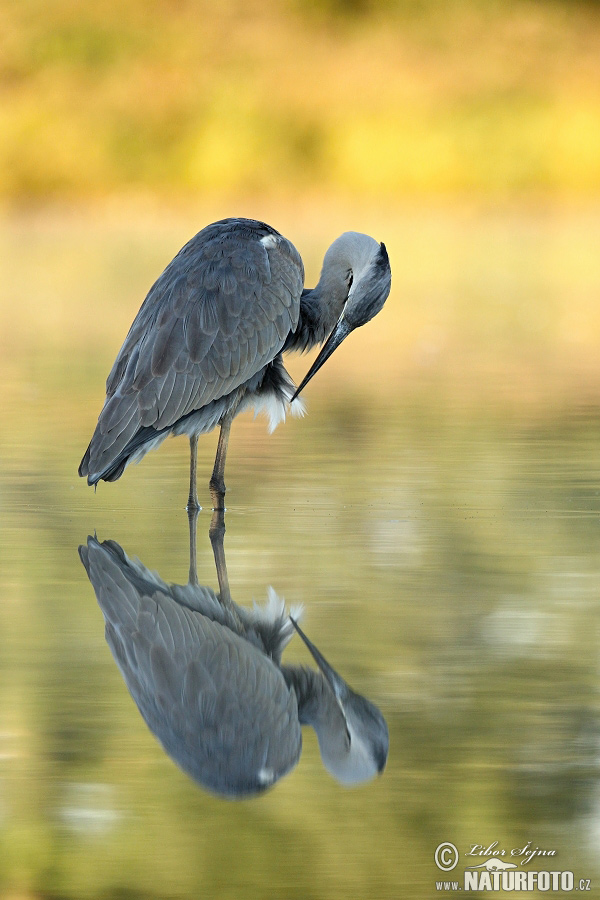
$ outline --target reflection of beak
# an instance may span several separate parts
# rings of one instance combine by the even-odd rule
[[[313,364],[292,397],[290,402],[296,399],[300,393],[316,373],[333,353],[336,349],[348,335],[352,329],[341,315],[334,329],[319,353]]]
[[[331,687],[335,695],[339,702],[343,701],[348,696],[349,690],[347,684],[334,670],[325,659],[313,643],[309,640],[295,620],[290,616],[293,626],[311,653],[322,673]]]

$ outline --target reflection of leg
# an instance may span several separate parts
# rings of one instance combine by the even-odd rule
[[[231,607],[231,598],[225,556],[224,546],[225,524],[224,509],[214,509],[209,530],[209,535],[213,551],[217,573],[221,603],[225,606]]]
[[[198,501],[196,481],[197,461],[197,453],[198,435],[192,435],[190,438],[190,481],[189,494],[187,506],[188,512],[197,511],[201,508]]]
[[[219,599],[221,604],[230,613],[238,631],[243,635],[244,629],[239,617],[236,605],[231,598],[224,550],[225,516],[223,509],[214,509],[209,530],[209,535],[213,551],[217,572],[219,587]]]
[[[209,484],[214,510],[224,510],[224,503],[226,487],[224,480],[224,473],[227,450],[229,435],[232,419],[231,415],[226,415],[220,426],[220,432],[213,472]]]
[[[197,542],[196,538],[197,528],[197,521],[199,512],[199,508],[191,508],[188,504],[189,539],[189,555],[190,559],[189,570],[189,583],[193,585],[198,585],[197,568]]]
[[[189,539],[189,554],[190,558],[189,573],[189,583],[193,585],[198,585],[197,568],[197,521],[199,512],[199,508],[192,508],[188,507]]]

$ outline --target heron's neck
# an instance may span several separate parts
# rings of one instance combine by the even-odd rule
[[[328,770],[334,772],[335,766],[330,763],[334,760],[340,760],[348,757],[349,750],[346,721],[333,692],[320,672],[302,667],[292,666],[282,666],[281,670],[287,683],[294,691],[297,697],[299,720],[302,725],[309,725],[313,727],[317,735],[322,758]]]
[[[300,300],[300,311],[298,325],[295,332],[289,335],[284,349],[304,351],[324,342],[330,334],[335,326],[344,306],[347,296],[347,284],[341,279],[324,278],[322,273],[320,281],[314,289],[303,291]]]
[[[336,720],[341,714],[340,709],[331,689],[320,672],[300,666],[282,666],[281,671],[288,685],[295,692],[298,705],[298,716],[301,725],[311,725],[318,734],[321,727],[335,716]]]

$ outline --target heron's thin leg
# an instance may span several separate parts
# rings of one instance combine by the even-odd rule
[[[198,501],[196,482],[197,462],[197,453],[198,435],[190,435],[190,484],[187,508],[188,512],[197,511],[201,508]]]
[[[224,478],[224,473],[228,442],[232,419],[232,416],[226,415],[222,421],[220,427],[220,432],[215,460],[214,469],[209,484],[214,510],[224,510],[224,501],[226,489]]]
[[[189,568],[189,583],[193,585],[198,585],[197,568],[197,521],[199,513],[199,508],[192,508],[188,506],[189,538],[190,543],[189,546],[190,561]]]

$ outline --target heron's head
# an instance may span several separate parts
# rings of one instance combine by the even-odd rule
[[[386,247],[369,236],[354,232],[346,232],[331,245],[325,256],[319,287],[322,297],[330,295],[338,300],[341,284],[344,296],[342,310],[334,328],[296,392],[294,398],[299,394],[334,351],[353,330],[371,320],[382,308],[389,294],[391,285],[391,270]]]
[[[321,715],[317,715],[313,723],[317,734],[322,760],[327,770],[340,782],[347,785],[357,784],[371,779],[384,771],[389,749],[389,734],[386,721],[377,707],[363,696],[353,691],[349,686],[330,665],[293,619],[294,626],[318,665],[326,686],[326,698],[322,703]]]

